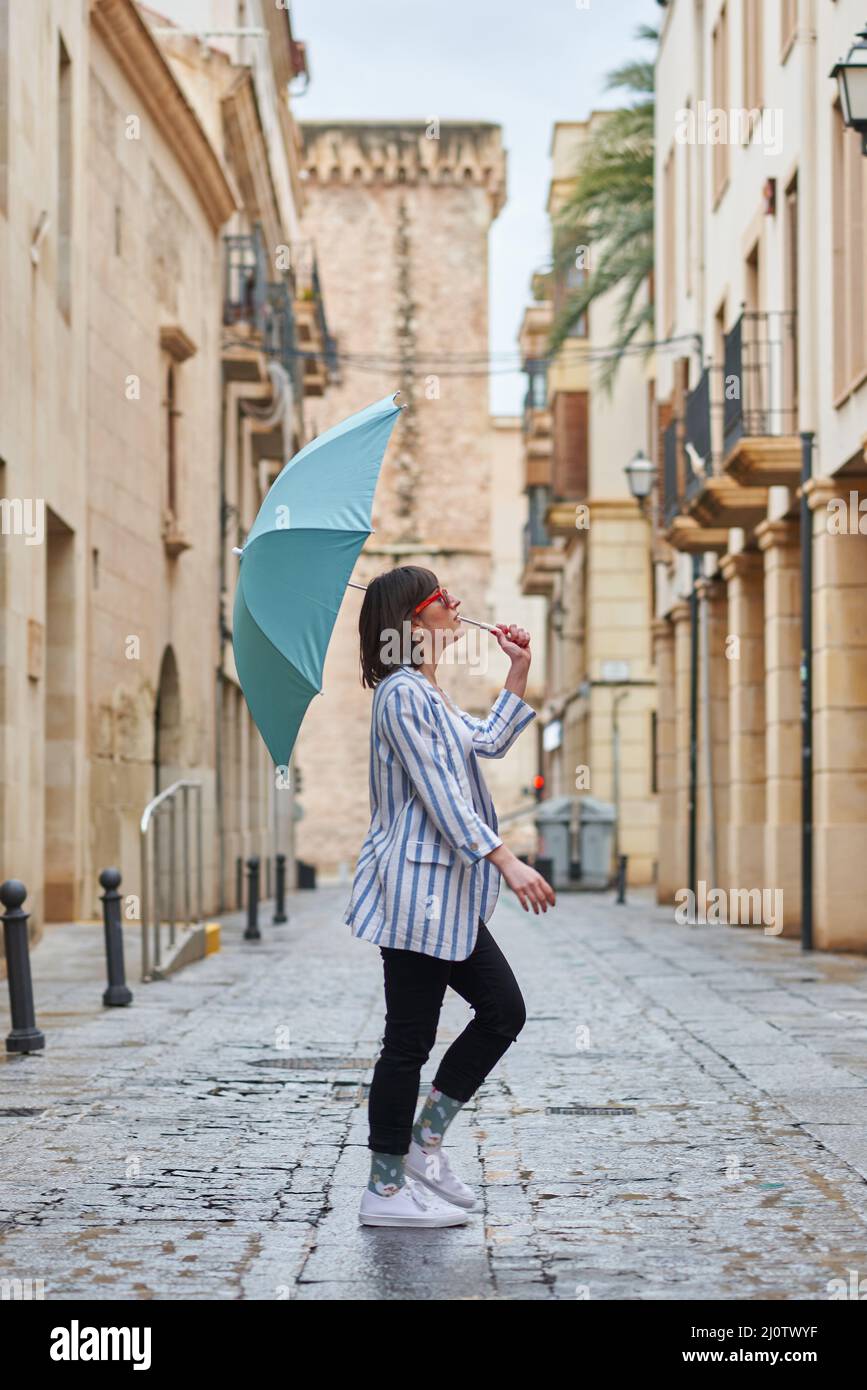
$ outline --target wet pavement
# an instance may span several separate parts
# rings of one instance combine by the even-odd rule
[[[524,989],[529,1018],[521,1036],[448,1132],[448,1148],[456,1172],[479,1190],[480,1207],[463,1227],[421,1232],[359,1228],[356,1212],[368,1169],[366,1093],[384,1022],[377,948],[352,939],[340,920],[347,889],[326,888],[293,897],[289,925],[274,927],[263,909],[261,943],[243,943],[240,917],[225,919],[222,951],[162,983],[137,983],[137,933],[126,930],[133,1007],[103,1010],[104,964],[99,926],[51,927],[32,955],[38,1021],[48,1039],[45,1054],[0,1059],[0,1297],[164,1299],[828,1299],[839,1285],[867,1276],[867,958],[802,954],[797,944],[747,928],[680,926],[646,896],[617,907],[608,895],[561,895],[554,913],[529,919],[504,893],[490,924]],[[448,992],[436,1050],[423,1073],[424,1090],[445,1047],[469,1017],[465,1002]],[[3,982],[0,1027],[9,1027]]]

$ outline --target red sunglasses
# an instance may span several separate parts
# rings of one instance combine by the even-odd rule
[[[420,612],[434,601],[438,600],[446,607],[453,607],[457,601],[444,589],[439,586],[430,596],[421,602],[412,610],[414,615]]]

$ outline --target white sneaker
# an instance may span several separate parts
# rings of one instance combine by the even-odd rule
[[[422,1148],[415,1140],[411,1140],[410,1149],[405,1160],[405,1173],[416,1179],[447,1202],[469,1210],[473,1208],[476,1200],[474,1192],[453,1173],[446,1154],[442,1149],[430,1152]]]
[[[452,1226],[465,1223],[468,1215],[448,1203],[440,1202],[419,1188],[412,1178],[407,1176],[405,1183],[394,1196],[382,1197],[365,1187],[359,1210],[359,1223],[372,1226],[393,1226],[426,1228]]]

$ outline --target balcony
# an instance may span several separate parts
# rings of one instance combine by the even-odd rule
[[[319,270],[313,242],[292,243],[290,248],[291,268],[289,273],[293,288],[299,350],[302,358],[305,395],[314,396],[323,395],[329,380],[337,380],[336,342],[329,332],[326,318]]]
[[[726,474],[745,487],[762,489],[774,485],[797,487],[800,479],[800,443],[798,432],[797,375],[797,315],[792,311],[744,311],[724,341],[725,396],[723,406],[723,450]]]
[[[304,388],[300,359],[297,348],[296,327],[290,290],[286,282],[282,280],[267,284],[263,329],[264,348],[267,354],[282,365],[291,382],[296,401],[300,401]]]
[[[523,563],[522,588],[524,593],[547,596],[552,592],[553,574],[559,569],[561,552],[552,546],[551,539],[545,521],[545,515],[550,499],[550,487],[533,485],[527,488],[528,504],[528,519],[523,526],[522,537],[522,553]]]
[[[692,552],[711,550],[724,551],[727,547],[729,527],[753,528],[766,514],[766,490],[744,488],[734,479],[721,472],[715,447],[714,417],[722,408],[716,404],[715,372],[707,367],[686,399],[683,420],[673,420],[665,431],[663,446],[663,518],[669,541],[676,548]]]
[[[663,505],[662,510],[664,527],[667,531],[680,511],[683,493],[680,477],[679,457],[682,446],[682,421],[674,418],[665,430],[663,437]]]
[[[225,236],[223,319],[227,340],[224,344],[224,359],[236,379],[260,379],[259,354],[264,353],[280,363],[287,372],[298,402],[305,395],[322,395],[328,378],[328,359],[334,356],[334,344],[327,331],[315,257],[306,261],[299,251],[298,262],[275,280],[269,279],[269,266],[261,230],[257,225],[252,233]]]
[[[529,488],[536,487],[549,487],[551,483],[551,467],[553,447],[552,415],[547,396],[547,377],[544,364],[529,362],[524,364],[528,375],[528,387],[524,400],[522,432],[523,432],[525,465],[525,486]]]

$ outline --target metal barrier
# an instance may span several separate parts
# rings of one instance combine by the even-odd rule
[[[145,808],[140,825],[141,863],[142,979],[149,980],[164,975],[173,967],[172,955],[186,943],[177,941],[178,829],[178,806],[180,802],[183,918],[187,929],[203,922],[203,850],[202,785],[200,781],[180,779],[153,798]],[[192,916],[192,876],[190,858],[190,797],[194,792],[196,803],[196,877],[197,917]],[[168,823],[168,863],[163,870],[160,840],[160,825]],[[167,928],[168,942],[163,941],[163,927]],[[166,876],[165,886],[162,877],[163,871]]]

